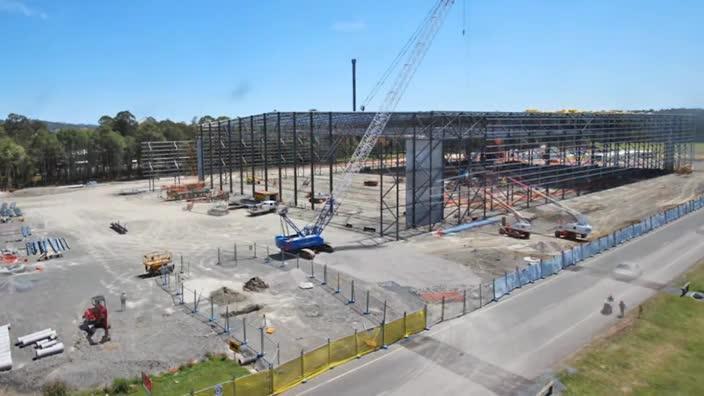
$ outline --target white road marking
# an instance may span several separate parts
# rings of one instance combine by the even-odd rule
[[[298,395],[303,395],[308,393],[320,387],[329,383],[337,380],[347,375],[357,371],[397,352],[406,349],[404,348],[397,348],[385,354],[367,362],[359,366],[349,370],[341,374],[305,390],[302,392],[296,394]]]

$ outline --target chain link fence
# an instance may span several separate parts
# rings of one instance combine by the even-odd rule
[[[244,354],[254,356],[266,366],[270,364],[278,364],[280,350],[279,344],[266,334],[266,327],[264,321],[254,324],[245,317],[239,318],[234,318],[234,312],[230,312],[227,305],[223,307],[218,304],[210,297],[206,297],[196,290],[185,287],[181,272],[167,273],[160,275],[155,281],[159,287],[168,293],[176,306],[182,307],[184,311],[206,324],[219,335],[227,338],[231,337],[238,341]]]

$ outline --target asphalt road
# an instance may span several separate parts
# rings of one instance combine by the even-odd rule
[[[522,394],[535,389],[537,379],[549,372],[561,361],[588,343],[596,335],[618,321],[616,303],[613,315],[603,315],[601,309],[608,295],[612,295],[617,302],[623,299],[628,309],[633,309],[704,256],[704,211],[698,211],[617,248],[597,256],[555,276],[514,292],[500,302],[461,318],[438,325],[387,350],[371,354],[346,365],[334,369],[290,391],[289,395],[406,395],[495,394],[499,395]],[[615,266],[624,263],[641,271],[638,276],[622,276]]]

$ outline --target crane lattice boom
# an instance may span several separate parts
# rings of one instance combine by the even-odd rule
[[[303,233],[305,235],[320,234],[329,223],[341,205],[352,183],[354,174],[359,172],[375,146],[378,139],[384,130],[393,112],[409,84],[418,67],[425,55],[443,22],[450,8],[454,4],[454,0],[439,0],[431,10],[418,31],[407,58],[389,90],[352,156],[348,162],[340,179],[335,185],[335,189],[318,214],[314,223],[305,227]]]

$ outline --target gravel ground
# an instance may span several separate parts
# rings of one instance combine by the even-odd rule
[[[301,349],[321,346],[329,336],[334,339],[374,324],[323,288],[302,291],[297,285],[308,277],[292,263],[284,268],[262,264],[265,247],[281,229],[276,215],[248,217],[245,211],[235,211],[221,218],[205,215],[210,204],[197,204],[192,213],[182,210],[183,202],[162,202],[155,193],[119,197],[118,192],[125,188],[146,187],[146,183],[104,183],[95,187],[77,188],[58,187],[29,189],[16,192],[12,198],[23,209],[36,237],[45,235],[66,237],[72,249],[62,258],[43,263],[43,271],[32,271],[0,278],[0,297],[5,308],[0,312],[0,323],[12,323],[11,336],[15,337],[49,327],[56,329],[67,350],[62,354],[33,362],[30,348],[12,350],[15,365],[11,372],[0,373],[0,387],[8,387],[19,392],[35,392],[49,379],[59,378],[76,387],[95,386],[108,383],[115,377],[133,377],[143,371],[156,372],[163,371],[210,352],[226,351],[225,338],[200,318],[175,305],[171,297],[157,285],[156,279],[143,278],[142,255],[152,250],[167,249],[184,257],[190,275],[186,277],[186,287],[192,287],[206,297],[212,290],[225,286],[240,290],[243,283],[253,276],[260,276],[271,288],[259,293],[243,292],[251,302],[263,304],[264,310],[248,315],[248,323],[258,324],[266,313],[268,324],[277,330],[269,338],[281,344],[281,361],[297,355]],[[99,294],[106,297],[110,313],[112,341],[99,345],[89,345],[79,327],[83,310],[90,304],[90,297]],[[258,242],[259,261],[240,260],[237,266],[226,262],[216,266],[218,246],[231,252],[234,241],[238,241],[241,256],[248,255],[246,242]],[[329,235],[343,244],[359,239],[359,234],[334,229]],[[118,220],[130,231],[125,235],[119,235],[108,228],[110,222]],[[122,291],[128,295],[127,312],[120,312],[119,296]],[[100,331],[93,338],[100,339]]]
[[[319,255],[315,262],[356,281],[358,301],[353,307],[328,288],[299,289],[298,284],[308,280],[308,261],[296,268],[295,261],[263,263],[265,247],[280,230],[278,215],[248,217],[244,211],[234,211],[221,218],[206,215],[209,204],[197,204],[191,213],[183,210],[183,202],[162,202],[155,193],[119,197],[119,190],[146,187],[146,182],[107,183],[86,188],[52,187],[21,190],[2,199],[14,199],[23,210],[36,235],[64,236],[73,248],[63,258],[43,263],[43,271],[30,271],[17,275],[0,275],[0,323],[12,323],[12,338],[48,327],[56,329],[67,348],[66,353],[33,362],[30,349],[13,348],[14,369],[0,374],[0,394],[5,387],[20,393],[34,393],[46,380],[59,378],[77,387],[102,385],[117,377],[132,377],[143,371],[160,372],[211,352],[225,352],[224,336],[180,306],[152,279],[142,277],[141,255],[153,250],[166,249],[185,257],[186,284],[205,296],[224,286],[242,292],[247,300],[230,306],[235,309],[251,303],[263,305],[263,310],[246,315],[249,323],[260,323],[264,314],[275,331],[269,338],[280,344],[282,362],[305,349],[321,345],[328,337],[336,338],[373,325],[380,315],[378,303],[369,316],[359,314],[361,290],[369,290],[375,302],[386,300],[396,314],[420,308],[416,290],[439,290],[469,287],[512,269],[526,256],[548,255],[574,243],[551,236],[560,212],[549,204],[529,211],[536,231],[527,242],[497,235],[496,225],[443,238],[427,232],[405,241],[391,242],[335,226],[327,228],[325,236],[336,248],[336,253]],[[698,170],[687,176],[669,175],[567,200],[569,205],[588,214],[598,236],[666,206],[676,204],[704,192],[704,174]],[[112,324],[112,341],[101,345],[89,345],[77,325],[92,296],[100,294],[107,298]],[[250,243],[258,243],[259,260],[224,260],[223,265],[216,265],[218,246],[226,258],[237,241],[240,257],[251,254]],[[271,287],[261,292],[244,292],[241,285],[253,276],[259,276]],[[110,222],[118,220],[129,228],[127,235],[119,235],[108,228]],[[119,312],[119,296],[124,291],[128,297],[127,312]],[[293,217],[310,218],[310,212],[291,211]],[[14,226],[0,227],[0,235],[11,232]],[[355,197],[348,202],[353,211]],[[220,315],[225,307],[216,307]]]

